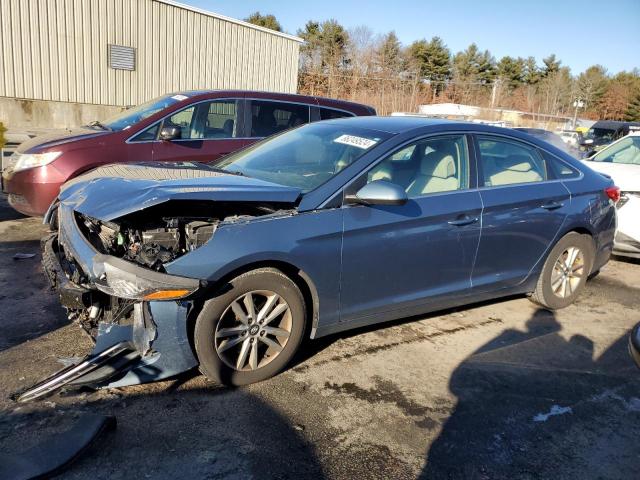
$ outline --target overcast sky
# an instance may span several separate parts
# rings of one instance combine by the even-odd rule
[[[554,52],[575,74],[594,64],[601,64],[611,73],[640,67],[640,0],[581,1],[565,0],[455,0],[409,0],[375,1],[321,0],[317,1],[291,0],[264,1],[252,0],[177,0],[197,7],[242,20],[255,11],[274,14],[287,32],[295,34],[310,18],[318,21],[334,18],[347,28],[366,25],[378,34],[394,30],[404,45],[418,39],[440,36],[454,53],[474,42],[482,49],[489,49],[498,60],[503,55],[520,56],[535,56],[540,64],[542,58]]]

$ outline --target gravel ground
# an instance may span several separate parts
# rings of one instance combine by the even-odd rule
[[[574,479],[636,479],[640,457],[640,372],[631,364],[626,343],[630,327],[640,320],[640,264],[614,260],[589,285],[576,304],[555,314],[538,308],[524,298],[514,298],[411,319],[309,342],[289,370],[266,382],[234,390],[211,384],[196,372],[157,384],[78,394],[58,394],[39,402],[17,406],[9,396],[62,367],[59,359],[83,356],[91,344],[77,326],[69,324],[54,295],[49,292],[39,265],[40,257],[13,261],[14,253],[38,253],[43,228],[39,219],[21,217],[0,201],[0,452],[20,452],[41,440],[43,435],[64,430],[80,412],[98,412],[117,416],[118,429],[100,440],[62,475],[68,479],[164,478],[357,478]]]

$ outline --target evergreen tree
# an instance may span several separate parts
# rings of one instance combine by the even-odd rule
[[[561,61],[557,60],[555,54],[551,54],[551,55],[543,59],[544,66],[542,72],[542,77],[546,78],[547,77],[552,75],[556,73],[560,70]]]
[[[498,62],[497,71],[498,76],[509,89],[514,89],[522,84],[525,72],[524,65],[524,61],[520,58],[515,59],[509,56],[505,56]]]
[[[638,92],[628,105],[628,106],[624,114],[625,121],[640,121],[640,92]]]
[[[414,42],[409,48],[409,55],[415,64],[421,76],[426,79],[436,82],[443,82],[449,78],[451,74],[451,64],[450,51],[439,37],[434,37],[429,41],[424,39]]]
[[[400,71],[402,64],[402,50],[400,42],[394,31],[391,31],[383,37],[381,42],[376,51],[376,62],[380,70],[384,72],[390,72],[397,73]]]
[[[246,22],[280,32],[282,32],[282,28],[280,23],[277,20],[275,16],[270,14],[263,15],[258,11],[255,12],[245,19]]]

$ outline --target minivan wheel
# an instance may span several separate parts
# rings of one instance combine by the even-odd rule
[[[570,305],[577,297],[582,289],[589,275],[593,263],[594,249],[593,242],[590,236],[571,232],[559,240],[548,256],[537,283],[536,288],[531,297],[532,301],[550,309],[559,309]]]
[[[211,380],[224,384],[238,386],[262,381],[280,372],[295,354],[302,340],[305,328],[306,312],[303,295],[293,281],[278,270],[270,268],[262,268],[242,274],[233,279],[221,293],[205,303],[195,323],[194,341],[201,372]]]

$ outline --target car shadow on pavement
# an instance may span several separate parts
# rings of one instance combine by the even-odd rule
[[[632,364],[627,351],[627,335],[620,336],[603,354],[594,359],[594,343],[584,335],[572,335],[568,340],[560,333],[562,328],[552,312],[539,308],[526,324],[527,331],[509,329],[479,348],[456,368],[450,379],[449,389],[457,398],[457,404],[428,450],[425,466],[420,477],[425,479],[598,478],[635,478],[635,472],[628,470],[629,458],[637,457],[640,445],[640,385],[638,373]]]
[[[100,392],[101,400],[75,401],[75,406],[65,406],[48,401],[28,404],[17,412],[0,413],[0,449],[5,455],[23,452],[49,435],[67,430],[69,424],[82,413],[113,415],[117,417],[117,429],[94,443],[65,473],[65,478],[262,478],[266,479],[303,478],[323,479],[325,475],[312,442],[306,438],[303,429],[265,400],[245,389],[230,389],[222,387],[175,389],[171,388],[153,393],[130,393],[123,397],[118,391]]]

